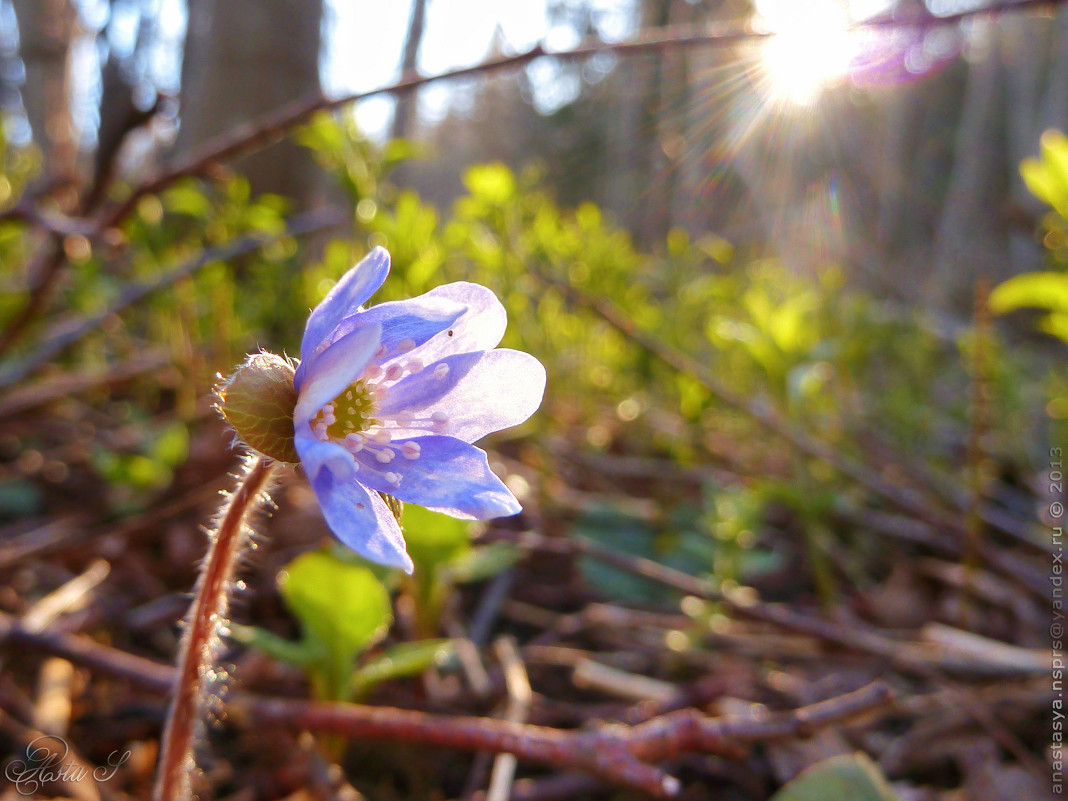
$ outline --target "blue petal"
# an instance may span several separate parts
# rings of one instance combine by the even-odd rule
[[[302,382],[298,387],[298,398],[294,413],[295,428],[305,424],[324,405],[333,400],[358,377],[362,374],[379,345],[381,330],[377,324],[361,327],[337,341],[324,351],[313,357]]]
[[[295,446],[306,474],[313,485],[324,468],[338,482],[353,480],[356,470],[355,462],[351,453],[336,442],[319,440],[309,433],[298,431],[295,438]]]
[[[467,353],[447,357],[437,362],[450,368],[446,376],[438,379],[434,371],[436,365],[428,365],[418,374],[408,376],[391,388],[380,410],[381,417],[389,418],[403,410],[417,417],[425,417],[438,410],[448,415],[448,435],[467,442],[474,442],[486,434],[516,425],[528,419],[540,405],[544,392],[546,377],[544,368],[537,359],[526,353],[503,348],[483,353]]]
[[[451,328],[467,311],[465,305],[443,298],[425,294],[416,298],[379,304],[350,316],[341,322],[331,338],[337,338],[360,326],[372,323],[380,324],[382,328],[382,343],[388,353],[403,340],[410,339],[417,347],[436,335]]]
[[[400,527],[380,496],[375,492],[369,492],[355,481],[337,482],[327,470],[311,483],[328,525],[341,542],[365,558],[380,564],[403,569],[410,574],[414,568],[407,554]]]
[[[428,341],[411,354],[421,359],[424,364],[429,364],[451,354],[490,350],[496,347],[503,336],[507,322],[505,309],[491,290],[480,285],[464,282],[455,282],[438,287],[420,297],[444,299],[466,306],[465,311],[451,326]]]
[[[428,436],[411,439],[395,440],[390,446],[397,455],[388,465],[379,464],[366,449],[357,455],[360,481],[368,487],[387,493],[403,501],[413,503],[457,517],[472,519],[486,519],[514,515],[522,510],[516,498],[489,468],[487,453],[454,437]],[[401,456],[400,448],[407,441],[416,442],[420,447],[420,456],[413,461]],[[400,485],[391,485],[381,477],[388,470],[401,476]]]
[[[319,305],[310,313],[301,345],[301,362],[307,362],[324,343],[329,344],[327,338],[343,319],[354,312],[382,285],[390,269],[390,255],[384,248],[376,247],[367,256],[341,277]]]

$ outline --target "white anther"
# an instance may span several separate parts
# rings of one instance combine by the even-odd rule
[[[397,473],[393,472],[386,472],[383,476],[387,483],[395,486],[399,485],[401,480],[401,476]]]
[[[441,411],[436,411],[431,414],[430,418],[432,422],[438,425],[444,424],[448,422],[448,418],[447,414]]]
[[[416,347],[416,343],[410,338],[406,338],[398,343],[396,347],[397,352],[401,354],[407,353],[411,351]]]
[[[449,374],[449,365],[444,363],[440,363],[434,367],[433,375],[437,379],[443,379]]]
[[[424,366],[422,361],[417,358],[411,358],[405,365],[410,374],[417,374],[423,370]]]
[[[363,449],[365,442],[363,436],[357,433],[346,434],[345,441],[346,446],[351,453],[358,453]]]
[[[385,450],[375,451],[375,457],[378,462],[385,464],[390,463],[394,457],[394,451],[387,449]]]
[[[401,427],[408,427],[411,423],[413,419],[413,415],[407,411],[400,411],[393,418],[397,425]]]
[[[365,369],[363,374],[365,378],[374,379],[381,375],[382,371],[381,366],[377,363],[372,362]]]
[[[392,436],[389,430],[380,428],[370,435],[373,441],[378,444],[389,444],[392,440]]]
[[[418,442],[408,441],[401,446],[401,452],[405,459],[414,460],[419,458],[421,451],[421,447]]]
[[[398,363],[392,363],[385,371],[384,380],[389,381],[393,381],[399,378],[403,373],[403,367]]]
[[[377,399],[382,400],[387,396],[389,391],[387,387],[381,385],[377,385],[372,391],[372,393]]]

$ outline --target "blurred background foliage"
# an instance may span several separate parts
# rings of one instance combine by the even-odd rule
[[[548,365],[551,379],[546,409],[523,432],[593,453],[641,454],[691,464],[780,447],[746,433],[746,417],[721,406],[698,380],[665,366],[565,293],[567,285],[588,296],[609,298],[635,325],[703,363],[742,396],[767,399],[798,424],[845,450],[863,453],[868,432],[953,479],[969,423],[969,383],[978,379],[966,356],[976,337],[984,339],[983,376],[998,423],[984,437],[984,451],[1010,473],[1032,467],[1052,433],[1043,407],[1050,379],[1041,365],[1051,346],[1028,340],[1021,326],[1008,345],[999,330],[966,319],[947,326],[944,308],[902,305],[879,299],[836,258],[803,270],[759,241],[731,242],[718,232],[674,224],[657,241],[623,226],[590,199],[569,208],[554,198],[576,195],[553,179],[556,162],[529,150],[522,169],[496,162],[466,167],[458,196],[444,207],[432,205],[414,188],[390,180],[397,169],[418,177],[426,148],[398,139],[377,144],[360,133],[352,116],[321,113],[292,136],[318,166],[319,188],[347,222],[303,240],[284,235],[303,198],[255,191],[242,171],[183,178],[156,194],[142,195],[119,225],[96,239],[70,232],[61,244],[70,267],[51,303],[54,323],[108,312],[128,288],[244,237],[264,238],[264,245],[237,258],[209,263],[147,300],[106,319],[45,372],[111,367],[135,355],[157,353],[172,367],[173,385],[149,382],[121,401],[105,400],[104,414],[138,432],[116,448],[89,436],[87,462],[108,485],[116,509],[147,502],[188,455],[188,426],[196,425],[217,372],[225,372],[253,347],[295,351],[306,310],[373,244],[386,246],[396,266],[381,298],[409,297],[444,282],[463,279],[487,284],[505,301],[511,324],[504,344],[533,352]],[[1064,138],[1051,132],[1043,140],[1041,159],[1022,164],[1027,186],[1049,209],[1041,224],[1050,266],[1063,269],[1065,166]],[[0,229],[7,286],[0,309],[9,327],[26,299],[18,287],[34,283],[30,256],[41,243],[41,231],[24,220],[7,218]],[[50,178],[38,141],[28,146],[3,145],[3,189],[9,207],[19,207],[26,189]],[[1018,279],[996,292],[997,311],[1045,303],[1051,313],[1040,325],[1056,334],[1063,307],[1048,288],[1057,271],[1021,301]],[[51,430],[11,445],[7,458],[58,448]],[[68,199],[60,191],[37,199],[43,213],[62,212]],[[31,354],[39,339],[25,336],[14,353]],[[117,202],[129,191],[120,180],[109,191]],[[501,79],[491,79],[483,92],[503,92]],[[816,469],[818,484],[834,479]]]
[[[871,530],[886,498],[770,434],[752,410],[771,409],[785,424],[937,508],[959,512],[989,504],[1036,538],[1038,480],[1052,447],[1068,448],[1068,238],[1068,140],[1049,127],[1068,124],[1065,13],[984,20],[952,29],[944,57],[889,87],[839,86],[805,110],[767,107],[743,125],[736,116],[754,102],[723,71],[752,69],[753,53],[721,47],[591,59],[478,79],[453,93],[441,114],[418,114],[418,94],[402,95],[388,130],[370,135],[351,111],[319,112],[248,160],[211,159],[154,192],[137,188],[286,101],[320,95],[321,2],[188,0],[184,66],[159,67],[177,38],[164,2],[20,0],[0,4],[7,111],[0,150],[0,349],[0,519],[12,537],[68,513],[89,525],[144,518],[230,469],[229,439],[210,407],[214,384],[255,348],[296,354],[307,312],[375,244],[391,251],[394,271],[374,302],[414,296],[447,281],[473,281],[493,288],[509,312],[504,345],[536,354],[550,376],[544,406],[528,423],[489,440],[495,466],[528,508],[517,526],[608,545],[729,587],[751,584],[773,599],[812,595],[825,605],[884,579],[901,553]],[[234,638],[304,670],[317,698],[362,699],[379,683],[456,662],[445,640],[464,585],[509,571],[522,554],[512,542],[471,545],[471,526],[413,509],[405,525],[417,575],[403,580],[330,549],[287,555],[278,571],[284,621],[234,629]],[[616,5],[573,1],[548,4],[548,30],[605,39],[652,25],[744,20],[750,3],[644,0]],[[653,604],[666,602],[667,590],[592,560],[580,561],[581,578],[602,598]],[[399,67],[416,70],[427,2],[415,0]],[[95,67],[93,111],[78,105],[67,64]],[[392,593],[405,598],[409,628],[388,641]],[[348,584],[372,587],[347,606],[334,603]],[[663,353],[685,354],[703,373],[666,363]],[[712,375],[742,403],[726,400],[702,375]],[[510,47],[498,27],[489,55]],[[573,88],[546,107],[552,86]],[[174,556],[159,542],[154,557],[165,564]],[[182,573],[167,577],[180,592],[189,584]],[[132,590],[146,603],[155,584]]]

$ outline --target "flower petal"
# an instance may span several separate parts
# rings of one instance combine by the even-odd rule
[[[330,344],[326,339],[346,316],[350,315],[370,297],[383,283],[390,269],[390,255],[384,248],[376,247],[362,260],[340,278],[323,300],[309,315],[301,345],[301,362],[307,362],[321,346]]]
[[[522,423],[536,411],[543,397],[546,379],[545,369],[535,357],[525,353],[507,349],[498,349],[483,353],[470,353],[453,355],[427,366],[417,374],[406,377],[391,388],[380,410],[380,417],[388,418],[405,411],[416,417],[427,417],[434,412],[442,412],[448,417],[447,434],[466,442],[474,442],[487,434]],[[449,371],[441,378],[434,368],[444,363]]]
[[[454,325],[468,310],[463,304],[441,297],[431,297],[429,293],[415,298],[379,304],[350,316],[341,322],[332,338],[339,338],[357,327],[373,323],[380,324],[382,329],[381,343],[389,354],[401,341],[408,339],[418,346]]]
[[[394,440],[389,447],[397,454],[387,468],[401,477],[399,485],[387,483],[379,471],[383,468],[366,450],[357,455],[360,479],[366,486],[389,494],[403,501],[413,503],[460,518],[485,519],[514,515],[522,510],[516,498],[489,468],[487,453],[454,437],[429,436],[412,439]],[[411,461],[401,455],[406,442],[418,443],[419,457]]]
[[[376,492],[370,492],[355,481],[338,482],[328,470],[311,482],[328,525],[341,542],[365,558],[380,564],[400,568],[411,574],[414,564],[407,554],[400,527],[384,502]]]
[[[353,480],[356,472],[355,460],[350,452],[336,442],[320,440],[304,432],[298,432],[295,438],[295,446],[301,461],[302,466],[310,482],[314,484],[324,469],[338,482]]]
[[[309,421],[322,406],[333,400],[363,372],[379,345],[381,329],[376,323],[355,330],[312,358],[310,368],[305,372],[303,382],[298,385],[298,398],[294,413],[294,420],[296,429]]]
[[[505,309],[490,289],[479,285],[465,282],[455,282],[438,287],[419,297],[450,300],[466,307],[465,312],[446,329],[415,350],[411,355],[420,358],[424,364],[430,364],[450,354],[492,350],[503,337],[507,322]]]

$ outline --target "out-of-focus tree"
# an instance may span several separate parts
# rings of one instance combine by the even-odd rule
[[[71,111],[71,91],[69,63],[72,43],[77,30],[77,14],[71,0],[13,0],[19,28],[19,48],[25,71],[25,78],[22,88],[23,105],[35,140],[41,149],[50,173],[53,177],[68,179],[73,177],[77,152],[77,143]]]
[[[419,51],[425,27],[427,0],[413,0],[401,65],[402,75],[412,74],[416,69]],[[408,136],[415,112],[416,94],[407,93],[400,96],[397,100],[390,131],[391,138],[403,138]]]
[[[189,0],[189,14],[181,83],[181,119],[176,149],[180,153],[189,152],[199,144],[294,100],[320,94],[319,64],[322,0]],[[315,195],[320,181],[307,153],[286,140],[243,160],[235,166],[248,177],[254,191],[275,192],[306,203]]]

